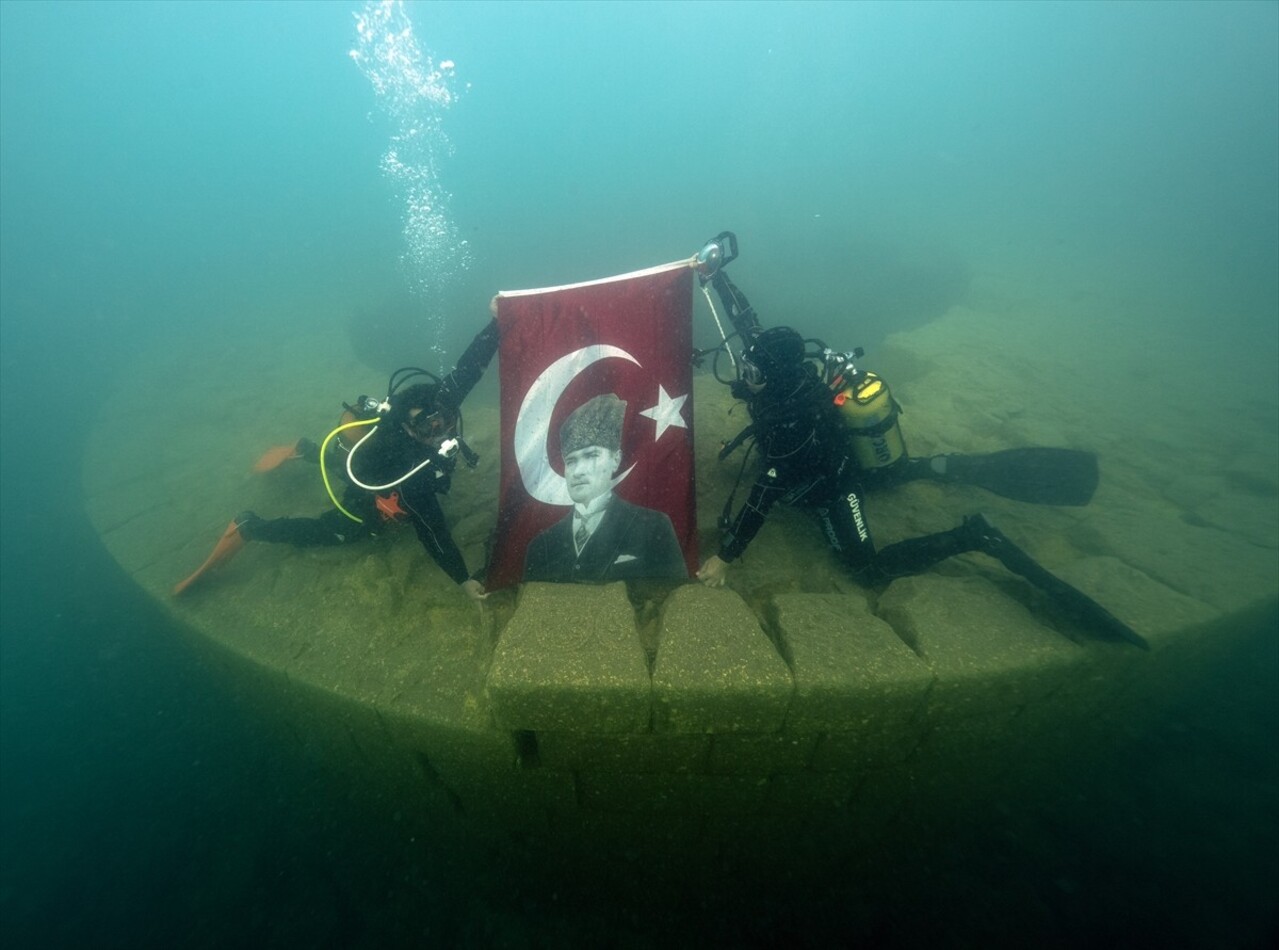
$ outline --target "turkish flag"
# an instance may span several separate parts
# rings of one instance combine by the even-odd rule
[[[626,275],[562,287],[499,293],[497,315],[500,331],[501,474],[498,523],[486,586],[495,590],[526,580],[601,582],[638,577],[686,578],[697,569],[691,356],[693,271],[688,260]],[[581,470],[591,463],[604,472],[593,495]],[[573,472],[566,478],[565,432]]]

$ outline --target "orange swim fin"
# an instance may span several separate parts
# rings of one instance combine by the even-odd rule
[[[245,539],[239,528],[246,518],[242,514],[232,521],[203,564],[193,573],[175,586],[172,592],[174,596],[179,596],[208,572],[231,559],[245,545]]]
[[[303,457],[298,449],[297,445],[274,446],[265,452],[256,462],[253,467],[253,471],[257,473],[264,473],[274,470],[287,461]]]

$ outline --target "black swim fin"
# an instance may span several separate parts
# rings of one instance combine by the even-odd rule
[[[1103,639],[1123,641],[1148,650],[1149,644],[1132,629],[1091,598],[1042,567],[983,517],[979,514],[965,519],[964,527],[978,550],[998,560],[1010,571],[1022,577],[1047,594],[1062,612],[1084,627],[1097,632]]]
[[[906,478],[929,478],[942,481],[974,485],[1001,496],[1015,500],[1045,505],[1084,506],[1091,500],[1099,481],[1098,460],[1094,453],[1070,449],[1046,447],[1024,447],[977,455],[953,454],[912,460]]]

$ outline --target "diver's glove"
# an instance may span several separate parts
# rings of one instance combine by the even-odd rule
[[[730,393],[736,400],[746,401],[750,399],[752,395],[751,391],[744,380],[733,380],[730,386]]]
[[[320,457],[320,446],[310,439],[303,437],[297,441],[294,451],[297,457],[309,462],[318,462]]]

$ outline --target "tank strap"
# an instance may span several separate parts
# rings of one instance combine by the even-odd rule
[[[892,409],[886,417],[872,426],[864,427],[845,426],[854,436],[874,437],[884,434],[897,424],[897,419],[902,411],[900,406],[895,399],[891,399]]]

